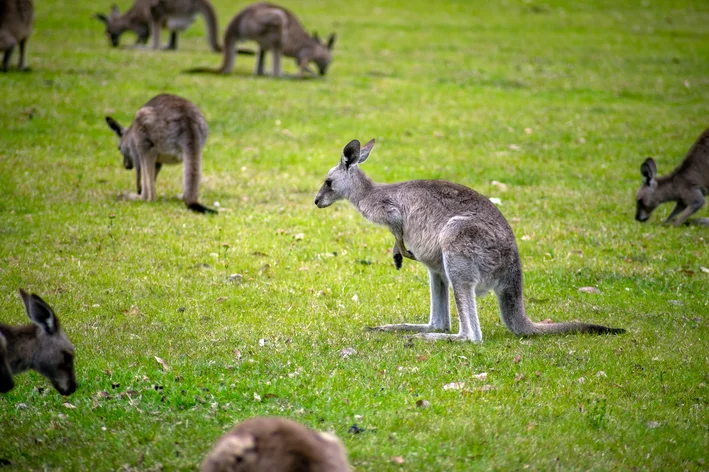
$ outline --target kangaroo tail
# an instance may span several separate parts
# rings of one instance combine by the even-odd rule
[[[214,8],[208,0],[203,0],[199,2],[199,9],[204,17],[207,29],[208,41],[213,51],[218,53],[222,51],[222,47],[218,43],[218,26],[217,19]]]
[[[533,335],[540,334],[565,333],[577,333],[600,334],[621,334],[626,332],[626,329],[608,327],[600,325],[578,322],[546,323],[537,323],[531,322],[531,333],[525,333]]]
[[[528,318],[525,312],[523,302],[521,282],[520,276],[520,283],[514,286],[497,293],[498,300],[500,308],[501,319],[508,329],[517,335],[526,336],[560,333],[617,334],[625,333],[625,330],[620,328],[613,328],[600,325],[578,322],[546,323],[535,323]]]
[[[217,214],[217,211],[213,209],[206,207],[201,204],[197,202],[186,204],[187,208],[197,213],[204,214]]]

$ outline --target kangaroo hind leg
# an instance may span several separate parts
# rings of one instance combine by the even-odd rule
[[[206,207],[198,202],[199,196],[199,191],[201,176],[201,150],[194,150],[184,159],[183,174],[183,192],[185,205],[191,210],[198,213],[203,213],[216,214],[215,210]]]
[[[411,324],[407,323],[383,325],[370,329],[378,331],[405,331],[421,333],[426,333],[436,331],[450,331],[449,297],[449,287],[448,282],[445,277],[429,269],[430,289],[430,315],[429,322],[425,324]]]

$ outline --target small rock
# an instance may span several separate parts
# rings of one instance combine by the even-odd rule
[[[184,307],[179,307],[177,311],[180,313],[181,313],[185,312],[186,308]]]

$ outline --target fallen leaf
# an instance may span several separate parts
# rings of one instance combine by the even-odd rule
[[[514,144],[511,144],[508,146],[510,150],[516,151],[520,151],[521,149],[522,148],[518,145]]]
[[[426,408],[430,407],[430,402],[426,400],[419,400],[416,402],[416,406],[420,408]]]
[[[354,294],[352,298],[352,302],[353,300],[356,304],[359,300],[359,298],[357,294]]]
[[[586,379],[583,377],[581,377],[578,379],[578,383],[581,384],[585,383]]]
[[[428,358],[429,357],[425,355],[421,355],[417,357],[417,361],[422,362],[427,360]]]
[[[76,407],[70,403],[68,402],[64,402],[63,405],[65,408],[72,409],[76,409]]]
[[[577,290],[580,292],[585,293],[599,294],[601,293],[599,289],[598,288],[589,286],[590,287],[581,287]]]
[[[358,352],[355,349],[350,347],[351,348],[343,348],[339,353],[341,357],[346,358],[350,356],[354,355]]]
[[[517,364],[518,363],[520,362],[522,358],[520,357],[522,356],[518,355],[514,358],[513,362]]]
[[[487,375],[489,375],[485,372],[478,374],[474,374],[473,377],[474,379],[484,381],[487,379]]]
[[[458,390],[463,388],[465,384],[464,382],[454,382],[446,384],[443,386],[443,390]]]
[[[700,265],[700,270],[705,273],[709,273],[709,268],[708,268],[701,266]]]
[[[479,388],[480,391],[485,392],[495,390],[496,387],[495,386],[490,384],[486,384]]]
[[[223,297],[218,297],[215,301],[220,303],[225,301],[229,298],[228,297],[222,296]]]
[[[261,402],[262,400],[261,396],[258,393],[254,392],[253,395],[254,400],[258,402]]]
[[[304,238],[304,233],[298,233],[293,236],[293,238],[296,240],[303,240]]]
[[[263,338],[260,338],[258,342],[261,347],[263,347],[267,344],[267,340]]]
[[[524,379],[525,377],[525,375],[520,373],[521,374],[516,374],[514,379],[516,383]]]
[[[162,366],[165,371],[169,370],[169,368],[167,364],[164,360],[157,356],[154,356],[157,362]]]
[[[399,456],[395,456],[391,458],[391,461],[396,464],[398,464],[400,465],[405,463],[405,461],[403,457]]]
[[[496,205],[500,206],[502,205],[502,201],[500,198],[496,197],[489,197],[490,202],[491,202]]]
[[[646,424],[649,429],[653,429],[658,428],[661,424],[660,422],[656,421],[650,421],[646,423]]]
[[[607,374],[603,371],[598,371],[596,374],[597,377],[607,378]]]
[[[508,186],[505,184],[501,182],[494,180],[492,182],[491,180],[491,185],[495,186],[497,188],[502,192],[506,192],[508,190]]]

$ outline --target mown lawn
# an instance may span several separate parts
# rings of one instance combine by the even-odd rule
[[[539,2],[385,1],[285,2],[311,31],[339,33],[332,66],[324,81],[252,78],[254,57],[238,57],[236,71],[227,77],[180,73],[191,67],[218,67],[222,58],[208,51],[202,19],[181,39],[179,51],[159,53],[143,49],[109,47],[91,2],[37,1],[37,19],[27,58],[33,72],[0,74],[0,321],[15,324],[26,321],[17,288],[36,291],[53,306],[77,349],[78,392],[64,399],[34,372],[19,376],[15,390],[0,397],[0,467],[4,470],[194,470],[215,439],[236,422],[255,415],[282,415],[342,437],[355,470],[707,470],[709,466],[709,252],[709,229],[695,226],[675,228],[659,224],[671,208],[664,205],[644,226],[633,220],[641,161],[655,155],[661,173],[670,172],[709,123],[709,6],[704,2]],[[515,230],[524,265],[527,311],[534,320],[585,320],[628,329],[626,335],[517,338],[501,325],[494,296],[479,301],[484,341],[482,345],[423,342],[398,335],[365,331],[365,326],[427,319],[429,295],[426,268],[408,260],[398,273],[391,262],[392,235],[362,219],[345,201],[319,211],[312,202],[324,176],[349,140],[374,138],[378,144],[363,168],[378,182],[437,177],[461,183],[502,201],[501,209]],[[211,128],[203,165],[202,203],[222,209],[214,218],[190,213],[176,197],[181,191],[181,168],[165,167],[158,180],[158,202],[124,202],[118,195],[133,190],[134,175],[122,169],[116,139],[103,120],[108,113],[127,126],[138,107],[160,91],[180,94],[200,106]],[[221,30],[244,4],[217,0]],[[452,382],[465,382],[462,390],[444,390]],[[601,293],[579,293],[579,287],[597,287]],[[355,422],[364,432],[347,432]]]

